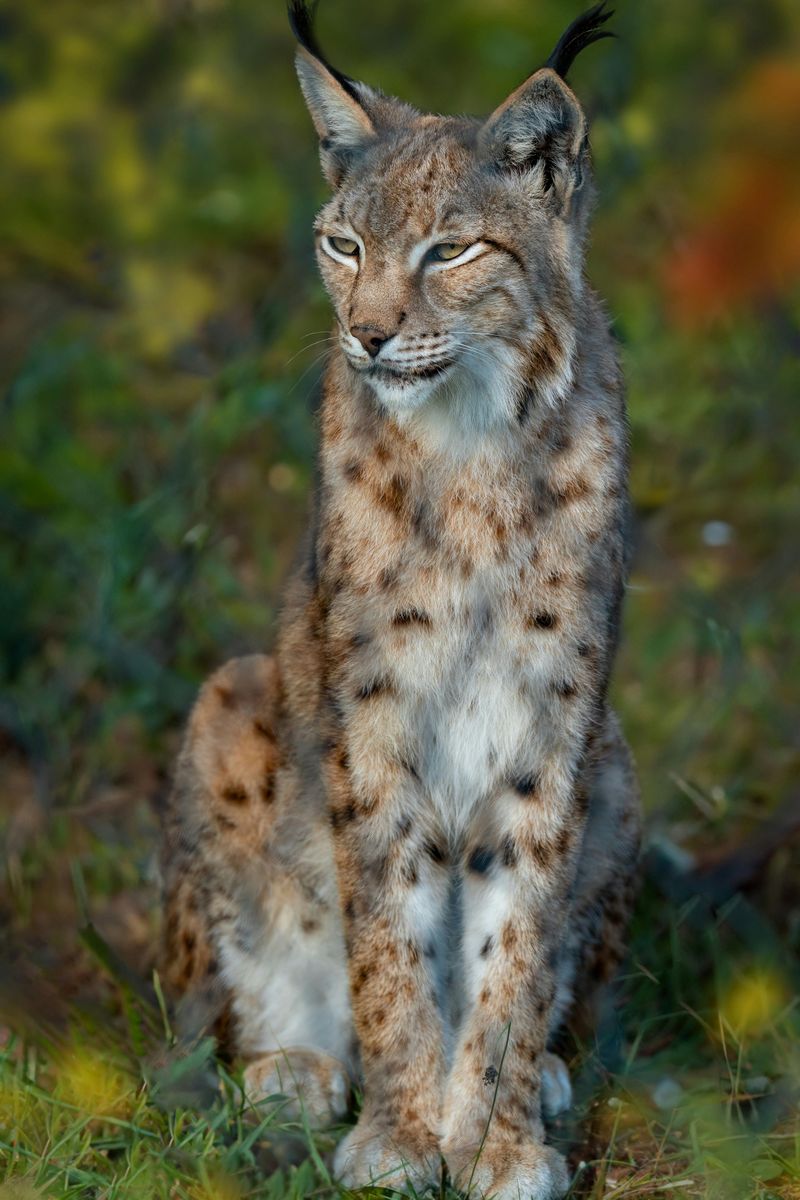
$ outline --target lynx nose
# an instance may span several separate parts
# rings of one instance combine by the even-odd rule
[[[352,325],[350,329],[351,334],[356,338],[371,357],[376,357],[381,348],[389,339],[390,335],[377,327],[369,325]]]

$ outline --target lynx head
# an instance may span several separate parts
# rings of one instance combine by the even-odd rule
[[[336,313],[340,346],[352,372],[368,384],[378,403],[400,420],[428,412],[477,432],[522,419],[531,402],[554,403],[570,385],[575,347],[575,315],[583,287],[583,242],[592,194],[586,124],[580,105],[563,78],[579,50],[608,34],[600,27],[611,16],[601,3],[572,24],[547,61],[485,120],[424,114],[340,73],[325,60],[313,33],[313,9],[301,0],[289,0],[290,22],[298,40],[297,65],[300,83],[319,137],[322,169],[334,193],[316,221],[317,258]]]

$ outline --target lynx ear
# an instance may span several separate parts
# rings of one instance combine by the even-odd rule
[[[481,141],[500,169],[517,172],[531,172],[543,192],[555,194],[566,200],[576,185],[580,185],[582,169],[581,163],[586,139],[586,121],[576,97],[554,70],[547,67],[538,71],[523,84],[489,117],[481,132]]]
[[[362,102],[371,93],[367,87],[352,80],[331,66],[325,59],[316,41],[313,28],[314,9],[301,0],[290,0],[288,11],[291,26],[299,43],[296,58],[296,67],[301,88],[320,140],[320,155],[323,172],[333,187],[338,186],[350,162],[375,136],[374,126]]]
[[[586,122],[578,100],[564,81],[575,58],[590,44],[615,35],[604,27],[613,15],[602,0],[571,23],[550,55],[544,68],[536,72],[501,105],[485,124],[482,135],[483,141],[499,166],[516,171],[534,171],[544,192],[560,194],[564,201],[581,182],[586,141]]]

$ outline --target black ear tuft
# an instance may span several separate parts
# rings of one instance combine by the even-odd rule
[[[293,33],[298,42],[304,49],[321,63],[339,83],[349,95],[360,102],[355,81],[332,66],[327,60],[318,43],[315,30],[315,21],[319,0],[288,0],[287,8],[289,23]]]
[[[545,64],[564,79],[578,54],[593,42],[615,36],[612,32],[601,28],[614,14],[613,10],[607,11],[605,6],[606,0],[602,1],[585,12],[570,25],[561,37]]]

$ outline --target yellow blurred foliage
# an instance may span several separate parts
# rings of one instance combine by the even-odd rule
[[[611,1142],[622,1133],[643,1132],[648,1130],[651,1112],[644,1096],[629,1095],[625,1098],[611,1095],[606,1101],[599,1104],[593,1116],[593,1128],[597,1131],[598,1137]]]
[[[222,71],[205,63],[197,65],[186,74],[182,82],[183,96],[187,102],[200,105],[207,105],[219,112],[229,112],[235,109],[233,101],[236,94],[236,89]]]
[[[139,136],[134,119],[115,114],[113,120],[106,123],[101,160],[98,165],[100,189],[113,206],[115,223],[120,230],[134,237],[141,237],[151,232],[158,223],[160,193],[164,191],[165,184],[144,157],[139,144]]]
[[[54,175],[62,174],[68,169],[69,158],[67,146],[61,137],[63,126],[63,115],[52,96],[45,93],[24,95],[5,107],[0,125],[0,147],[5,161],[12,161],[18,170],[39,172]]]
[[[164,356],[178,343],[192,334],[200,322],[210,315],[216,304],[216,294],[207,278],[191,266],[154,260],[147,258],[134,258],[127,263],[126,272],[130,317],[138,343],[145,354],[155,357]]]
[[[107,81],[106,74],[108,66],[103,60],[102,49],[96,36],[72,27],[62,31],[58,39],[54,67],[54,79],[61,92],[94,99],[101,94]]]
[[[134,1078],[119,1067],[107,1061],[84,1046],[76,1045],[61,1058],[57,1069],[55,1095],[94,1117],[114,1116],[123,1117],[131,1112],[136,1088]]]
[[[44,1194],[36,1187],[32,1181],[25,1178],[12,1178],[0,1184],[0,1200],[41,1200]]]
[[[191,1200],[242,1200],[245,1194],[244,1188],[238,1180],[220,1170],[212,1170],[207,1173],[205,1180],[192,1186],[189,1193]]]
[[[625,135],[629,142],[638,147],[645,147],[652,143],[655,130],[655,125],[652,114],[641,106],[634,106],[627,109],[621,114],[620,123]]]
[[[51,177],[68,177],[73,152],[69,141],[76,131],[97,128],[106,115],[99,101],[105,82],[101,49],[90,37],[69,29],[60,37],[56,46],[50,74],[45,83],[15,97],[3,107],[0,123],[0,147],[16,170],[36,171]]]
[[[719,1005],[719,1015],[723,1025],[731,1029],[738,1038],[760,1034],[775,1020],[787,1002],[788,995],[785,983],[777,974],[766,969],[760,968],[743,975],[733,983]]]

